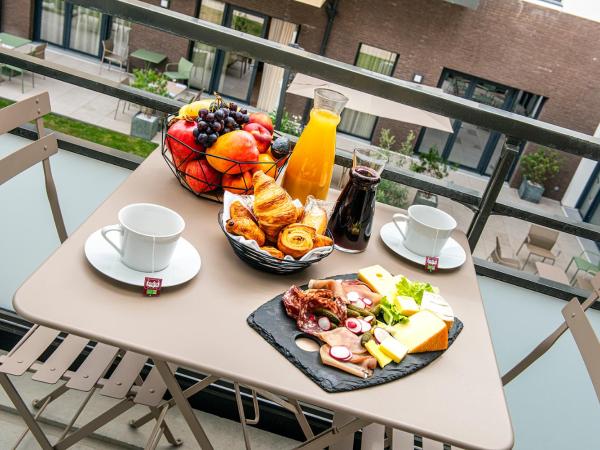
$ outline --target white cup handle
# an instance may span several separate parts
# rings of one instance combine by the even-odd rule
[[[101,229],[101,233],[104,239],[122,256],[123,252],[121,248],[114,243],[107,235],[111,232],[119,232],[121,235],[123,232],[122,226],[119,224],[114,224],[116,225],[112,225],[106,226]]]
[[[402,236],[406,239],[406,236],[404,232],[400,226],[399,227],[399,222],[408,222],[409,218],[407,215],[400,213],[395,213],[392,218],[395,225],[398,230]]]

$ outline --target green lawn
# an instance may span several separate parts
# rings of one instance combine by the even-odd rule
[[[128,135],[57,114],[51,113],[43,117],[44,121],[45,127],[61,133],[89,141],[126,152],[135,154],[144,157],[148,156],[158,145],[156,143]],[[10,105],[15,102],[0,97],[0,108]]]

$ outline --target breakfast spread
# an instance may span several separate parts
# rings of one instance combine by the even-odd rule
[[[378,264],[359,270],[357,279],[343,280],[311,280],[305,290],[293,285],[283,294],[282,303],[286,314],[295,321],[298,329],[318,339],[321,343],[319,354],[322,363],[361,378],[371,378],[377,370],[381,370],[391,363],[400,364],[407,355],[420,353],[447,350],[449,343],[449,333],[455,319],[452,309],[435,287],[421,281],[412,281],[401,275],[394,276]]]
[[[297,204],[283,188],[276,184],[274,179],[259,170],[252,175],[252,183],[254,190],[254,196],[233,197],[228,207],[229,217],[225,219],[225,230],[232,235],[240,236],[248,241],[256,243],[259,248],[274,258],[283,259],[287,256],[295,259],[299,259],[304,257],[314,250],[333,246],[333,240],[325,235],[327,223],[327,215],[325,210],[314,204],[309,209]]]

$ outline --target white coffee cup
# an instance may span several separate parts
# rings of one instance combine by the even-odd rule
[[[185,223],[182,217],[173,210],[159,205],[147,203],[137,203],[123,207],[118,214],[119,224],[105,226],[101,231],[102,235],[113,248],[120,254],[122,262],[129,267],[140,272],[157,272],[163,270],[169,265],[178,241],[185,227]],[[120,245],[109,238],[108,233],[116,232],[121,235]]]
[[[404,245],[407,249],[420,256],[439,256],[441,250],[444,246],[457,225],[456,220],[451,216],[442,210],[432,207],[424,205],[414,205],[407,208],[408,215],[397,213],[393,215],[393,221],[401,234],[404,238]],[[406,222],[406,230],[402,229],[399,222]]]

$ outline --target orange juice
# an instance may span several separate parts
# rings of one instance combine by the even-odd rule
[[[304,204],[307,196],[312,195],[319,199],[326,199],[328,192],[333,170],[336,145],[336,128],[340,120],[340,116],[334,112],[326,109],[314,108],[310,114],[310,120],[304,129],[295,146],[287,166],[282,185],[293,199],[298,199]]]

